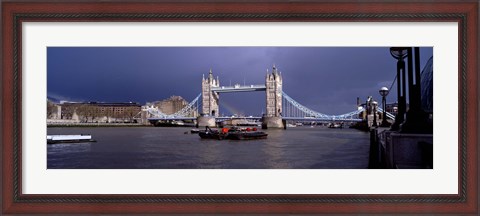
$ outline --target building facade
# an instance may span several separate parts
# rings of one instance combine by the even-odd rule
[[[141,106],[137,103],[130,102],[124,103],[115,103],[93,102],[78,103],[76,102],[63,102],[57,105],[58,109],[57,119],[73,120],[77,120],[80,122],[108,122],[106,123],[115,122],[134,122],[135,118],[139,117],[139,114],[141,110]]]
[[[168,115],[173,114],[181,110],[186,106],[188,105],[188,102],[180,96],[172,96],[169,98],[161,101],[155,102],[154,101],[154,106],[155,106],[163,113]]]

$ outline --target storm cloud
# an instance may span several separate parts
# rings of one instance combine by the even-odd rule
[[[396,75],[396,60],[389,54],[389,47],[48,47],[47,52],[47,95],[50,97],[81,101],[122,102],[137,102],[143,105],[147,102],[165,99],[173,95],[179,95],[191,102],[201,91],[201,80],[203,74],[207,75],[210,69],[220,80],[220,84],[224,86],[236,84],[264,84],[266,72],[275,64],[283,77],[283,91],[300,103],[316,111],[327,114],[341,114],[355,110],[356,98],[360,97],[363,101],[370,95],[380,101],[378,90],[383,86],[390,87]],[[220,95],[220,114],[228,114],[260,115],[265,108],[265,94],[261,92],[250,92],[246,93],[226,93]],[[421,47],[421,69],[433,54],[433,47]],[[389,102],[396,102],[395,85],[388,97]]]

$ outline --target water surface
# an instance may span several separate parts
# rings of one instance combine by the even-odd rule
[[[47,165],[49,169],[365,169],[368,165],[369,141],[368,133],[352,129],[331,129],[323,127],[314,127],[305,126],[293,128],[264,130],[268,133],[268,139],[239,141],[235,140],[203,140],[196,134],[185,134],[190,128],[131,127],[57,128],[48,128],[48,135],[65,134],[91,134],[97,142],[93,143],[47,145],[48,160]]]

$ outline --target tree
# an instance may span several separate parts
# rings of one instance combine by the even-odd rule
[[[115,119],[115,123],[117,123],[120,118],[122,118],[122,114],[123,115],[118,109],[119,108],[113,108],[113,118]]]
[[[87,122],[91,121],[93,122],[96,117],[98,117],[97,107],[93,105],[85,104],[81,104],[77,109],[77,113],[82,120],[83,118],[82,122]]]
[[[80,122],[88,122],[87,110],[87,106],[84,104],[79,105],[76,109],[76,112],[80,119]]]
[[[57,110],[56,107],[56,105],[52,102],[48,100],[47,101],[47,119],[49,119],[53,117],[53,114],[55,114]]]
[[[113,108],[114,107],[107,107],[106,106],[105,111],[104,113],[107,118],[107,123],[111,122],[110,121],[110,118],[113,118],[114,113]]]
[[[73,114],[76,110],[78,106],[77,105],[69,104],[63,104],[62,107],[61,119],[72,119],[73,115]]]
[[[133,118],[138,114],[138,109],[137,111],[136,107],[129,107],[125,109],[124,113],[124,117],[128,119],[130,121],[128,122],[133,122]]]

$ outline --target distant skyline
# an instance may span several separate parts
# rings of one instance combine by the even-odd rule
[[[190,102],[201,92],[201,78],[212,69],[214,77],[218,76],[221,86],[240,84],[264,84],[266,72],[275,64],[283,77],[283,91],[300,103],[315,111],[327,114],[341,114],[355,110],[357,96],[364,102],[369,95],[380,101],[378,90],[383,86],[390,87],[396,75],[396,60],[389,54],[389,47],[47,47],[47,97],[62,100],[84,102],[88,101],[109,102],[137,102],[141,104],[166,99],[173,95],[181,96]],[[265,108],[265,92],[248,92],[246,93],[226,93],[220,95],[220,114],[260,115]],[[421,70],[433,53],[433,47],[421,47]],[[388,102],[396,102],[396,84],[387,98]]]

